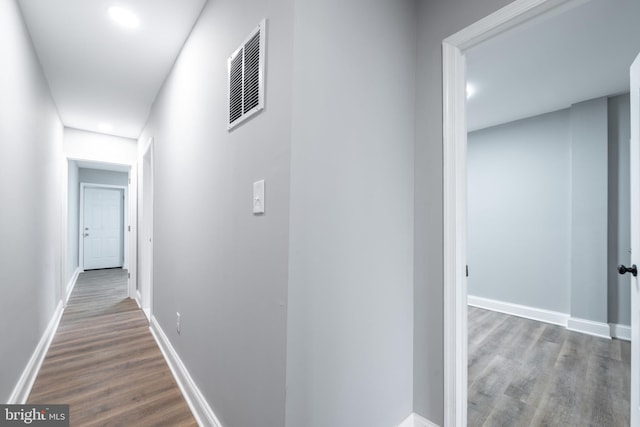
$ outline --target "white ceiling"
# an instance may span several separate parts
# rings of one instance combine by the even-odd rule
[[[594,98],[629,92],[629,67],[640,50],[640,0],[592,0],[585,4],[571,9],[563,13],[541,18],[526,27],[512,30],[471,49],[467,54],[467,70],[468,80],[476,89],[476,93],[468,99],[468,130],[475,130],[570,107],[574,103]]]
[[[65,126],[99,132],[98,125],[106,121],[114,126],[110,134],[137,139],[148,117],[151,106],[161,86],[207,0],[19,0],[20,6],[63,122]],[[106,11],[113,5],[125,7],[136,13],[140,21],[139,28],[124,28],[115,24]]]
[[[136,139],[140,135],[155,97],[198,16],[207,0],[18,0],[63,122],[68,127],[100,132],[98,125],[106,121],[114,126],[110,134]],[[592,0],[586,4],[572,9],[565,13],[540,19],[533,24],[507,32],[467,52],[468,81],[476,87],[476,94],[468,100],[468,130],[475,130],[565,108],[576,102],[628,91],[628,68],[640,49],[640,26],[635,21],[640,14],[640,0]],[[140,19],[140,27],[133,29],[120,28],[108,17],[107,10],[112,5],[124,6],[134,11]]]

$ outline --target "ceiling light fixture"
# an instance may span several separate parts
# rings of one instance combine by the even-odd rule
[[[113,131],[113,127],[110,123],[106,123],[106,122],[98,125],[98,129],[103,132],[109,132]]]
[[[117,6],[113,6],[108,9],[109,16],[117,23],[122,26],[129,28],[134,28],[138,27],[140,22],[138,17],[134,13],[127,9]]]

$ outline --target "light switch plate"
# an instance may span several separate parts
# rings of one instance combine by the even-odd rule
[[[265,210],[265,180],[261,180],[253,183],[253,214],[264,214]]]

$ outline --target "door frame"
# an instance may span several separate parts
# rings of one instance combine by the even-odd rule
[[[123,200],[122,213],[123,217],[122,226],[122,258],[123,264],[122,268],[125,269],[128,265],[128,258],[130,250],[126,237],[127,237],[127,225],[129,221],[128,190],[127,186],[99,184],[80,182],[80,189],[79,216],[78,220],[79,228],[79,244],[78,248],[79,264],[80,271],[85,271],[84,264],[84,206],[85,190],[88,188],[96,188],[122,190],[124,199]]]
[[[462,427],[467,425],[467,365],[468,361],[467,286],[466,275],[467,253],[467,196],[466,191],[467,153],[466,102],[466,77],[465,52],[471,48],[510,29],[529,23],[544,14],[561,12],[585,3],[590,0],[517,0],[512,3],[443,40],[442,47],[443,87],[442,109],[443,113],[443,220],[444,242],[443,250],[444,300],[444,425]]]
[[[126,238],[129,244],[128,263],[128,297],[134,300],[137,265],[137,246],[138,242],[137,209],[138,188],[137,183],[137,161],[106,161],[100,156],[89,155],[85,153],[78,154],[62,153],[61,160],[62,179],[61,183],[62,205],[60,246],[61,250],[60,294],[65,308],[80,271],[79,254],[77,259],[72,262],[77,262],[75,273],[68,271],[68,263],[70,259],[69,248],[71,244],[68,233],[69,229],[68,225],[70,213],[68,209],[69,201],[69,165],[73,163],[77,166],[84,165],[92,165],[87,167],[98,167],[105,170],[121,171],[125,168],[129,180],[128,189],[129,223],[127,227],[128,232]]]
[[[146,259],[146,263],[138,259],[137,266],[138,264],[137,281],[139,278],[140,288],[136,287],[136,299],[139,305],[147,317],[150,322],[153,315],[153,283],[154,226],[154,138],[150,137],[147,141],[146,146],[141,150],[141,154],[138,161],[139,199],[138,217],[139,227],[139,243],[140,257]],[[145,211],[145,198],[148,196],[144,194],[146,185],[148,189],[149,204]],[[143,279],[146,275],[148,282],[148,289],[142,289],[145,283]],[[149,166],[145,174],[145,162],[148,162]],[[145,241],[148,235],[149,241],[147,245]],[[145,267],[149,271],[142,271]]]
[[[638,249],[640,249],[640,232],[637,228],[638,220],[634,221],[634,214],[640,210],[638,194],[638,189],[640,179],[638,161],[640,157],[640,127],[639,123],[640,107],[640,56],[639,54],[632,64],[630,71],[630,123],[631,127],[630,148],[630,175],[631,183],[630,190],[631,212],[631,265],[638,264]],[[640,314],[639,307],[640,285],[638,277],[630,276],[629,280],[631,291],[631,387],[630,405],[631,409],[630,426],[637,426],[640,422],[640,368],[638,358],[640,354]]]

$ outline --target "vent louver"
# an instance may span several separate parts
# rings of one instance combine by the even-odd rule
[[[229,112],[228,129],[230,130],[254,114],[263,109],[264,105],[264,80],[265,30],[266,22],[264,19],[245,41],[231,56],[228,60],[229,80]]]

